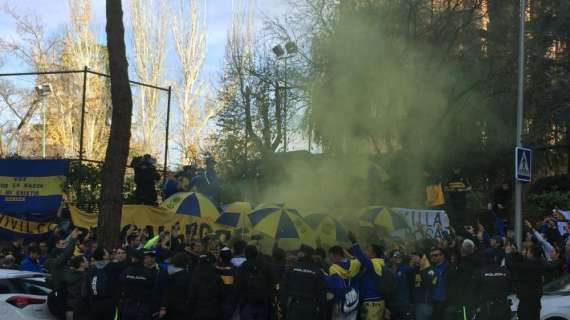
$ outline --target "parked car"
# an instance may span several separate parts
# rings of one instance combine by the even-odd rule
[[[542,307],[541,311],[540,320],[570,320],[570,275],[565,275],[544,285],[543,290],[543,296],[541,300]],[[515,295],[508,298],[512,301],[511,309],[514,315],[513,319],[516,319],[516,313],[519,302]]]
[[[15,270],[2,270],[0,272],[0,313],[2,320],[30,320],[34,319],[53,320],[57,319],[49,312],[47,305],[47,297],[50,291],[45,284],[46,275],[41,273],[27,272]]]

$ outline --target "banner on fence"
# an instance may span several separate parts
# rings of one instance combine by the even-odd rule
[[[55,227],[52,223],[61,205],[63,188],[68,172],[69,164],[68,160],[0,160],[0,235],[5,239],[22,238],[29,240],[42,238]]]
[[[423,225],[427,233],[432,237],[442,237],[442,231],[449,232],[449,220],[447,215],[445,211],[441,210],[426,210],[418,209],[396,208],[392,209],[396,211],[403,215],[407,220],[411,227],[415,227],[418,223]],[[438,228],[439,225],[442,228]]]
[[[229,237],[230,232],[227,228],[202,218],[198,218],[188,215],[178,214],[170,210],[158,207],[139,205],[124,205],[122,212],[121,227],[129,225],[135,225],[140,228],[152,226],[156,232],[160,226],[169,231],[175,224],[179,224],[184,231],[193,238],[199,239],[208,234],[213,233],[222,233]],[[97,227],[98,215],[86,213],[74,206],[70,206],[71,219],[74,225],[78,227],[87,229]]]
[[[69,162],[66,160],[0,160],[0,213],[23,218],[48,219],[57,213],[61,203],[63,187],[68,173]]]

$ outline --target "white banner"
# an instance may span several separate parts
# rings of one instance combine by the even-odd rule
[[[442,210],[428,210],[418,209],[396,208],[391,208],[400,213],[405,217],[412,228],[414,228],[419,223],[423,225],[427,233],[432,237],[443,237],[443,236],[436,226],[441,225],[443,231],[449,232],[449,220],[447,214]]]
[[[562,222],[558,221],[557,224],[560,234],[562,235],[566,234],[567,222]],[[558,211],[566,220],[570,221],[570,211],[564,211],[558,210]]]

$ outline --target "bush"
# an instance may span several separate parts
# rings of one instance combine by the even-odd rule
[[[562,191],[554,191],[550,192],[546,192],[539,194],[530,194],[528,200],[529,207],[538,213],[544,215],[550,213],[554,209],[566,209],[570,208],[570,192]]]

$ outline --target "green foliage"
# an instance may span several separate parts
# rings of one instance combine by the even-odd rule
[[[570,208],[570,192],[555,191],[538,194],[533,194],[529,195],[528,202],[532,212],[540,213],[543,214],[551,212],[551,210],[556,209],[560,209],[564,210]]]
[[[71,197],[70,201],[81,204],[94,204],[98,203],[101,190],[101,166],[97,164],[85,163],[81,163],[78,161],[70,161],[70,168],[65,192],[66,191]]]
[[[70,201],[81,205],[92,205],[94,206],[99,204],[101,191],[101,164],[85,163],[81,163],[78,161],[71,161],[69,173],[64,191],[70,196]],[[130,203],[134,202],[134,192],[135,188],[134,177],[132,174],[126,176],[123,186],[123,199],[126,203]]]

